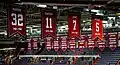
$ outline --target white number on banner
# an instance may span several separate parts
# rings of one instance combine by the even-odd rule
[[[23,22],[22,24],[23,19],[23,15],[22,14],[18,14],[18,15],[14,13],[11,14],[11,15],[13,18],[12,25],[18,26],[16,25],[21,26],[23,26]],[[17,21],[17,19],[18,19],[18,20]],[[20,22],[21,22],[21,23],[20,24]]]
[[[48,18],[47,16],[46,21],[47,24],[46,25],[46,28],[52,28],[52,18]]]
[[[96,22],[96,32],[99,32],[99,23]]]
[[[76,30],[76,20],[73,20],[74,25],[73,30]]]

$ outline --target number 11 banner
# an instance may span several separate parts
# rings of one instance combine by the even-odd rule
[[[94,39],[99,38],[101,40],[103,40],[103,29],[102,20],[100,19],[93,19],[92,22],[92,39],[96,40]]]
[[[68,26],[69,30],[68,28],[69,33],[68,31],[69,35],[69,38],[71,38],[75,37],[80,38],[80,15],[78,15],[72,14],[74,15],[70,14],[68,17]]]
[[[41,13],[42,11],[42,37],[45,37],[49,35],[55,38],[56,36],[56,19],[57,15],[56,17],[57,13],[56,15],[56,10],[50,9],[42,9]]]
[[[26,11],[25,7],[18,5],[9,5],[8,8],[8,33],[9,37],[13,37],[17,35],[21,36],[26,37]]]

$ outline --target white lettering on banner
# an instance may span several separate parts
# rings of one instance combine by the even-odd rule
[[[113,40],[117,38],[109,38],[110,40],[114,39]]]
[[[73,20],[73,24],[74,24],[73,30],[76,30],[76,20]]]
[[[56,48],[60,48],[58,47],[53,47]]]
[[[13,28],[13,30],[17,30],[17,28]]]
[[[85,44],[82,42],[78,43],[81,44]]]
[[[100,44],[106,44],[104,43],[97,43]]]
[[[77,18],[77,16],[73,16],[72,18]]]
[[[96,32],[99,32],[99,23],[96,22]]]
[[[118,47],[115,45],[110,45],[110,47]]]
[[[116,42],[109,42],[109,44],[116,44]]]
[[[95,33],[95,35],[100,35],[100,33]]]
[[[50,18],[46,17],[46,28],[52,28],[52,18]]]
[[[71,32],[74,34],[78,34],[78,32]]]
[[[108,35],[111,37],[115,37],[117,35]]]
[[[116,42],[116,40],[108,40],[111,42]]]
[[[22,30],[22,28],[18,28],[18,30]]]
[[[74,44],[69,44],[72,45],[76,45]]]
[[[83,46],[79,46],[79,48],[86,48]]]
[[[17,26],[18,25],[19,26],[23,26],[23,15],[22,14],[18,14],[18,16],[16,13],[12,13],[11,15],[13,19],[12,24],[12,25]],[[18,19],[18,20],[17,21],[17,19]]]
[[[52,46],[48,44],[47,44],[46,46]]]
[[[62,47],[62,49],[64,48],[68,48],[66,47]]]
[[[95,47],[93,46],[88,46],[91,47]]]
[[[116,32],[114,33],[108,33],[109,35],[116,34],[118,33]]]
[[[45,15],[53,15],[53,13],[49,12],[45,12]]]
[[[105,45],[99,45],[99,47],[105,47]]]
[[[60,46],[66,46],[68,45],[63,45],[63,44]]]
[[[70,48],[75,48],[75,46],[70,46]]]
[[[46,30],[46,32],[53,32],[53,30]]]
[[[87,44],[95,44],[91,42],[90,42]]]
[[[17,11],[21,12],[21,9],[17,8],[12,8],[13,11]]]

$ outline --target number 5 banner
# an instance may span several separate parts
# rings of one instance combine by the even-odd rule
[[[56,10],[50,9],[42,9],[42,37],[47,37],[45,36],[50,35],[55,38],[56,36],[56,19],[57,15],[56,17],[57,13],[56,15]]]
[[[77,15],[72,14],[74,15],[69,15],[68,18],[68,26],[69,30],[68,28],[69,34],[69,38],[75,37],[80,38],[80,17],[81,16]]]
[[[102,40],[103,40],[103,29],[102,20],[98,19],[94,19],[93,21],[92,19],[92,39],[96,39],[97,37]]]
[[[11,36],[20,35],[24,37],[26,37],[26,12],[25,7],[18,5],[9,5],[8,10],[8,35]]]

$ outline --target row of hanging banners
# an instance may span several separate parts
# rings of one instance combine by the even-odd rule
[[[78,49],[82,50],[86,48],[89,48],[90,50],[94,50],[95,47],[97,47],[102,51],[103,51],[105,47],[109,47],[112,51],[115,50],[115,49],[118,45],[118,33],[116,32],[112,32],[114,33],[107,33],[109,34],[105,33],[103,35],[103,39],[105,39],[101,41],[100,39],[98,40],[97,41],[92,39],[92,35],[91,34],[85,35],[81,35],[81,39],[73,38],[69,39],[68,36],[63,36],[57,37],[54,39],[51,37],[46,37],[44,43],[46,43],[46,48],[49,52],[51,49],[55,49],[53,50],[58,51],[59,49],[63,49],[61,50],[66,51],[66,49],[70,49],[72,51],[76,50],[74,49]],[[37,44],[39,39],[39,41],[42,39],[34,38],[31,40],[32,39],[28,39],[29,43],[28,46],[28,50],[31,50],[31,48],[36,48],[37,49],[38,48]],[[106,39],[107,37],[108,34],[108,40]],[[42,43],[42,42],[43,41],[39,42]]]
[[[55,49],[56,52],[60,47],[64,52],[67,48],[70,48],[70,50],[75,50],[75,48],[78,48],[83,49],[87,47],[92,50],[93,50],[95,46],[96,48],[96,46],[100,48],[101,52],[106,46],[106,45],[112,49],[113,51],[118,45],[118,34],[117,32],[113,33],[108,33],[108,44],[106,44],[106,38],[105,40],[106,34],[107,33],[103,33],[102,19],[101,21],[101,19],[96,17],[93,19],[92,20],[92,34],[84,35],[79,35],[81,34],[80,31],[80,16],[77,12],[77,14],[73,12],[68,14],[68,36],[63,36],[57,37],[56,35],[56,31],[57,15],[57,11],[53,9],[48,9],[42,8],[41,11],[41,21],[42,25],[41,23],[42,31],[42,36],[40,36],[42,39],[46,39],[46,47],[48,50]],[[18,5],[9,5],[8,10],[8,33],[9,37],[13,37],[18,36],[22,38],[26,38],[26,11],[25,7]],[[78,42],[79,44],[75,43]],[[34,44],[33,45],[34,47]]]

